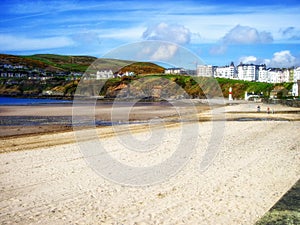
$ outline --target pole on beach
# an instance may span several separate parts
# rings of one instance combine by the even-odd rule
[[[232,95],[232,87],[230,87],[229,90],[229,101],[232,101],[233,100]]]

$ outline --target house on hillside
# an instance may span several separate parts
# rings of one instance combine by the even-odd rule
[[[167,68],[169,69],[165,69],[164,73],[167,74],[186,74],[186,70],[182,68]]]
[[[126,71],[125,73],[121,73],[121,72],[114,75],[114,77],[118,77],[131,76],[135,76],[135,73],[134,72]]]
[[[269,82],[270,80],[268,70],[266,69],[266,65],[264,64],[260,65],[258,67],[258,81],[261,82]]]
[[[241,80],[250,81],[254,81],[258,80],[259,71],[257,66],[253,64],[246,64],[240,63],[237,67],[238,75],[238,79]]]
[[[230,65],[230,66],[217,67],[215,70],[214,77],[226,78],[231,79],[236,79],[237,77],[237,72],[235,67],[233,63],[233,61]]]
[[[292,91],[292,95],[296,97],[297,96],[299,96],[300,90],[300,80],[299,80],[293,84]]]
[[[198,65],[197,68],[197,73],[196,71],[197,76],[208,77],[213,77],[213,66],[211,65]]]
[[[101,79],[112,78],[114,74],[113,74],[112,70],[106,70],[102,71],[97,71],[96,75],[96,79],[98,80]]]
[[[292,89],[292,95],[295,96],[299,96],[300,90],[300,67],[296,68],[294,70],[293,86]]]
[[[275,87],[270,93],[270,98],[275,99],[279,98],[279,99],[288,95],[288,90],[283,87],[277,86],[279,87]]]

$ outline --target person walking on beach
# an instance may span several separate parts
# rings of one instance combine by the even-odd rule
[[[257,108],[257,112],[260,112],[260,106],[258,104]]]
[[[268,106],[267,108],[267,112],[269,115],[270,111],[270,108]]]

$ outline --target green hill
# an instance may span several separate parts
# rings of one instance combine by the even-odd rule
[[[270,92],[275,88],[275,89],[282,88],[288,90],[286,91],[290,91],[292,88],[293,83],[281,83],[275,84],[271,83],[259,82],[255,82],[239,80],[235,80],[222,78],[216,78],[220,86],[223,93],[224,97],[228,97],[229,92],[229,88],[232,87],[233,97],[239,99],[239,98],[243,99],[244,98],[244,94],[247,90],[248,94],[253,92],[257,94],[263,94],[264,97],[269,97]]]
[[[137,75],[161,74],[164,73],[164,68],[153,63],[149,62],[136,62],[126,66],[119,70],[119,73],[132,72],[133,72]]]
[[[96,57],[88,56],[73,56],[50,54],[38,54],[34,55],[22,56],[4,54],[0,54],[0,63],[6,64],[27,66],[29,68],[38,68],[43,69],[49,71],[62,71],[81,72],[85,72],[91,64],[95,65],[97,70],[106,69],[111,69],[117,72],[121,68],[127,65],[132,63],[132,61],[121,60],[115,59],[109,59],[103,58],[97,59]]]
[[[136,95],[143,90],[151,89],[156,88],[160,85],[161,91],[167,95],[170,94],[174,95],[182,93],[179,87],[184,90],[185,93],[191,97],[196,98],[203,98],[207,95],[206,97],[223,97],[228,98],[229,87],[232,87],[233,91],[233,99],[244,99],[244,95],[246,91],[249,93],[253,92],[257,94],[261,94],[262,93],[265,98],[269,97],[270,93],[273,89],[278,87],[288,89],[286,90],[291,90],[292,86],[292,83],[273,84],[268,83],[244,81],[227,79],[217,78],[199,77],[195,77],[179,75],[156,75],[148,75],[147,79],[143,79],[142,82],[135,82],[135,87],[137,91]],[[129,77],[115,78],[110,80],[106,84],[104,89],[109,97],[113,97],[117,95],[120,90],[127,87],[129,83],[136,81],[145,76],[138,76],[134,77]],[[166,79],[170,80],[174,84],[178,84],[173,86],[170,82],[166,82]],[[152,92],[148,90],[149,93]]]
[[[14,65],[21,65],[26,66],[29,68],[37,68],[44,69],[49,71],[53,71],[62,70],[61,68],[58,68],[50,64],[34,58],[18,56],[14,55],[2,54],[0,54],[0,63]]]
[[[67,56],[63,55],[47,54],[37,54],[35,55],[26,56],[22,56],[20,57],[39,61],[54,67],[59,68],[66,71],[80,72],[84,72],[88,67],[91,64],[97,59],[96,57],[86,56]]]
[[[121,67],[125,66],[132,62],[130,61],[113,59],[109,59],[101,58],[97,59],[96,57],[88,56],[68,56],[64,55],[44,54],[36,54],[38,55],[24,56],[24,58],[27,58],[40,61],[49,65],[62,69],[66,71],[81,72],[85,72],[91,64],[92,64],[97,67],[98,70],[104,69],[108,69],[117,70]]]

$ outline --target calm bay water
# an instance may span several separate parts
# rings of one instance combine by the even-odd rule
[[[1,116],[0,119],[0,126],[29,126],[52,125],[71,125],[72,120],[71,116],[26,116],[28,115],[20,116],[11,116],[7,115],[9,116]],[[30,106],[39,105],[64,104],[68,103],[69,104],[73,102],[71,101],[66,100],[50,99],[27,98],[0,97],[0,98],[0,107],[3,106]]]
[[[0,97],[0,106],[9,105],[30,105],[47,104],[59,104],[72,103],[72,101],[67,100],[49,99],[28,98],[22,98],[4,97]]]

